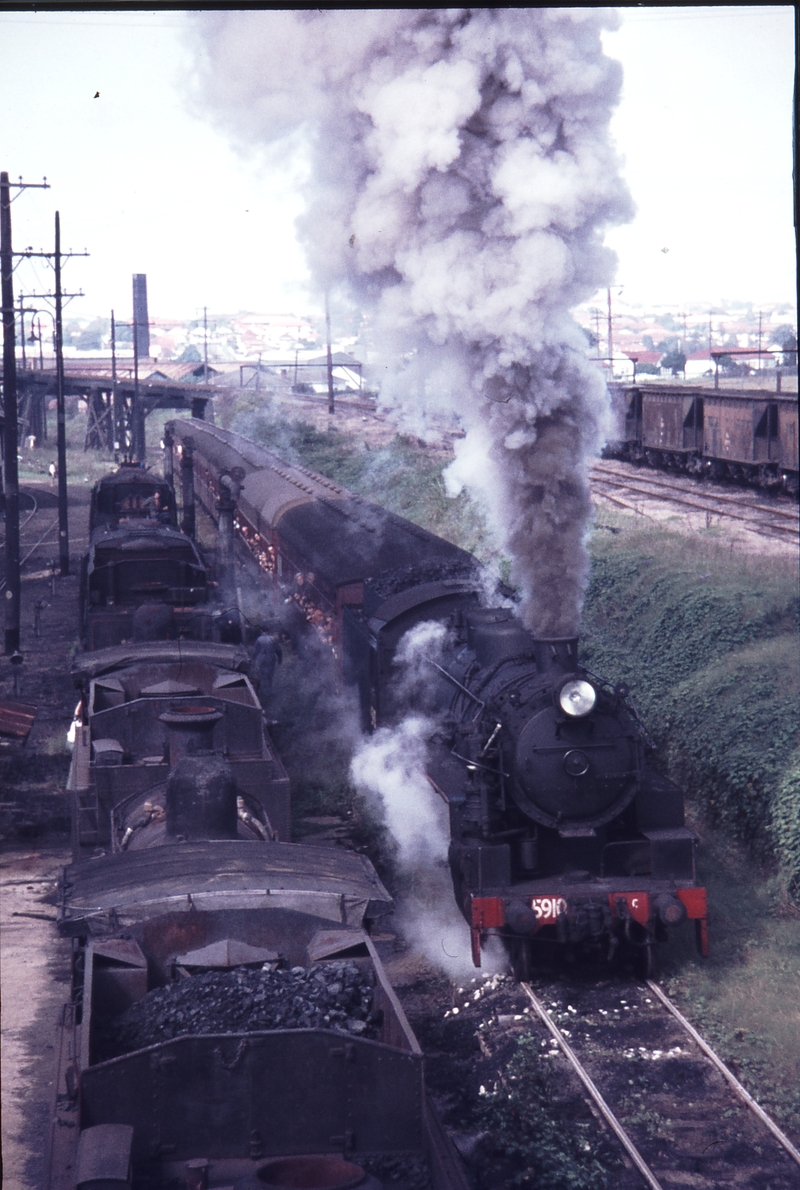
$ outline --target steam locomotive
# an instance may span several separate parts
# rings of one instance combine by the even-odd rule
[[[81,632],[84,648],[91,650],[167,636],[211,639],[213,620],[209,603],[213,591],[207,565],[191,537],[178,528],[174,493],[169,482],[134,465],[123,464],[117,471],[102,478],[93,489],[90,502],[89,547],[81,568]]]
[[[700,953],[707,953],[706,892],[695,880],[695,837],[685,825],[682,791],[649,764],[648,737],[624,686],[610,684],[579,665],[577,640],[537,640],[522,627],[508,598],[505,607],[486,607],[479,564],[467,553],[301,467],[293,466],[239,435],[201,422],[175,421],[168,426],[167,449],[191,453],[199,495],[211,513],[220,481],[237,466],[243,474],[236,513],[238,532],[269,583],[290,597],[300,578],[303,613],[333,647],[344,681],[357,687],[365,731],[394,723],[410,709],[402,697],[397,656],[402,639],[418,624],[435,620],[447,633],[444,655],[430,659],[431,700],[440,726],[430,744],[428,775],[433,794],[442,797],[450,815],[450,862],[456,899],[471,929],[473,961],[480,966],[482,944],[490,934],[502,937],[518,975],[525,976],[540,947],[630,952],[642,972],[651,969],[656,946],[671,928],[694,919]]]
[[[288,781],[265,728],[263,714],[247,675],[248,654],[241,646],[182,640],[144,642],[83,653],[72,675],[82,690],[82,718],[70,772],[75,860],[62,875],[58,930],[73,944],[72,991],[58,1027],[56,1095],[47,1155],[48,1190],[81,1190],[91,1187],[233,1187],[344,1184],[378,1190],[360,1162],[388,1160],[401,1169],[426,1163],[431,1142],[420,1049],[389,984],[368,932],[392,902],[366,857],[336,848],[290,843]],[[443,1190],[461,1185],[432,1168],[433,1184]]]

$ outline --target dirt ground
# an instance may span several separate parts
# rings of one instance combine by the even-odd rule
[[[70,658],[78,637],[79,560],[85,549],[89,486],[81,482],[69,488],[71,575],[53,580],[50,562],[56,553],[55,534],[47,531],[57,517],[55,493],[47,481],[22,478],[21,490],[36,497],[38,512],[25,524],[33,501],[22,497],[22,556],[47,532],[23,569],[20,649],[24,658],[19,677],[18,699],[36,705],[36,718],[27,744],[0,755],[0,1047],[2,1082],[2,1149],[4,1185],[14,1190],[42,1190],[44,1171],[44,1149],[53,1088],[55,1031],[61,1006],[69,997],[69,943],[59,938],[56,929],[56,883],[61,866],[69,862],[67,800],[64,788],[70,758],[65,739],[77,697],[69,679]],[[12,670],[7,658],[0,658],[0,697],[15,697]],[[37,602],[40,632],[36,636]]]
[[[2,933],[2,961],[0,965],[0,993],[2,997],[2,1045],[0,1049],[0,1075],[2,1079],[2,1141],[3,1181],[8,1190],[40,1190],[44,1182],[44,1153],[52,1104],[55,1063],[54,1042],[61,1005],[69,999],[70,941],[59,938],[56,928],[56,883],[62,866],[70,860],[66,846],[3,847],[0,853],[0,929]]]

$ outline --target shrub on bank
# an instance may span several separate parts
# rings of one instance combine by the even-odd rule
[[[798,600],[796,569],[782,558],[734,555],[728,547],[704,533],[691,537],[654,529],[638,530],[631,523],[611,539],[596,533],[593,544],[593,564],[584,617],[583,660],[591,670],[628,683],[638,708],[658,746],[661,763],[686,790],[690,801],[712,822],[723,826],[762,856],[774,856],[782,868],[790,894],[800,898],[800,738],[796,710],[800,688],[800,643],[797,636]]]

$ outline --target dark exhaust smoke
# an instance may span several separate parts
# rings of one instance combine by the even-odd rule
[[[244,146],[279,144],[287,153],[311,145],[307,212],[300,227],[320,291],[340,286],[368,311],[380,353],[381,401],[414,432],[424,436],[434,418],[456,413],[466,431],[446,478],[452,495],[465,486],[481,501],[500,547],[510,554],[525,626],[539,636],[564,637],[577,633],[588,570],[585,539],[591,513],[587,465],[604,440],[611,413],[605,383],[586,357],[587,341],[568,311],[613,280],[614,255],[602,245],[603,230],[630,217],[631,208],[607,128],[620,91],[620,67],[602,54],[601,32],[617,23],[611,8],[517,8],[208,12],[197,17],[204,104]]]

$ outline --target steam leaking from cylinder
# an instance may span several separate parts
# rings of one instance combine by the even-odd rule
[[[465,486],[480,499],[500,547],[509,552],[525,625],[540,637],[562,637],[576,634],[589,567],[584,543],[590,512],[587,463],[603,442],[610,416],[605,382],[586,358],[586,340],[568,311],[612,280],[615,257],[601,244],[604,228],[628,219],[632,210],[607,129],[620,89],[620,67],[602,54],[601,31],[617,24],[611,8],[430,10],[218,11],[198,15],[203,104],[244,144],[312,144],[308,208],[301,227],[317,282],[326,289],[344,285],[370,316],[382,357],[382,401],[422,436],[431,413],[455,412],[467,431],[445,476],[452,495]]]

